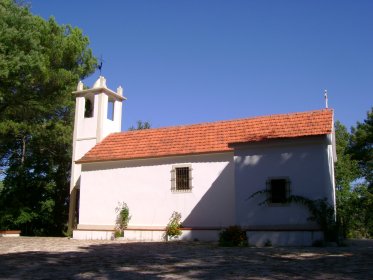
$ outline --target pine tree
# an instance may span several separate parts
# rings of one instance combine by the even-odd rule
[[[71,149],[74,100],[71,93],[79,80],[85,78],[95,70],[96,60],[88,47],[89,41],[78,28],[74,28],[69,25],[58,25],[54,19],[45,20],[40,17],[32,15],[27,7],[19,5],[10,0],[1,0],[0,6],[0,169],[4,174],[3,189],[0,195],[0,229],[21,229],[23,234],[62,235],[67,219],[71,157]]]

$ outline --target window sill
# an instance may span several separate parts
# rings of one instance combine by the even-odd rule
[[[192,189],[187,189],[183,190],[171,190],[172,193],[191,193],[192,191]]]

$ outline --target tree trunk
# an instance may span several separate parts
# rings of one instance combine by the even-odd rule
[[[22,149],[21,164],[23,165],[25,160],[26,150],[26,136],[23,136],[22,139]]]

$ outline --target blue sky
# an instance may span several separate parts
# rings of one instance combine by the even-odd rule
[[[31,0],[31,12],[46,18],[54,16],[58,23],[80,27],[90,40],[93,53],[104,58],[103,73],[110,88],[115,89],[121,84],[124,89],[124,94],[128,99],[124,107],[122,130],[126,130],[138,120],[148,121],[155,127],[223,120],[246,117],[320,109],[325,107],[323,92],[327,88],[329,95],[329,106],[335,110],[335,117],[349,128],[358,121],[363,121],[373,102],[373,1],[275,0],[184,0],[149,0],[115,1]],[[97,72],[84,81],[90,87],[99,76]]]

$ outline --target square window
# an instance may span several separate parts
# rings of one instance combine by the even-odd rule
[[[172,191],[189,191],[192,189],[191,182],[192,177],[191,176],[191,170],[192,170],[190,166],[174,166],[172,170],[172,177],[171,182],[172,180]]]
[[[269,203],[278,204],[282,204],[286,203],[289,196],[289,190],[290,182],[288,178],[272,178],[274,179],[269,179],[267,182],[267,186],[269,198]]]

